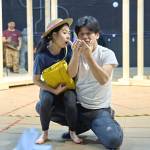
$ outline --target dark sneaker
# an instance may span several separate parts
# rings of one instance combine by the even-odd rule
[[[71,139],[69,132],[66,132],[62,134],[62,138],[65,139]]]

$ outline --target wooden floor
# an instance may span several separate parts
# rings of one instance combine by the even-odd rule
[[[123,116],[142,115],[150,115],[150,86],[145,87],[143,86],[113,86],[112,89],[112,105],[116,112],[116,116]],[[7,90],[1,90],[0,93],[0,99],[1,103],[0,110],[0,114],[7,114],[12,115],[35,116],[37,115],[34,109],[34,107],[39,98],[39,89],[40,88],[35,85],[29,85],[25,86],[21,86],[10,88]]]
[[[150,87],[132,86],[113,86],[112,105],[116,112],[116,119],[121,125],[123,129],[124,133],[124,140],[120,150],[149,150],[150,144],[149,142],[150,140]],[[0,150],[13,150],[22,135],[26,129],[34,128],[38,129],[39,134],[41,131],[41,127],[39,118],[35,110],[35,104],[38,99],[38,95],[39,89],[35,84],[30,86],[26,86],[16,87],[5,90],[0,91],[0,103],[1,101],[0,110]],[[51,122],[49,134],[49,141],[45,144],[51,145],[53,150],[71,150],[69,149],[76,150],[106,150],[102,145],[98,143],[96,137],[92,131],[87,132],[81,135],[84,140],[84,144],[79,145],[75,144],[71,141],[66,141],[61,138],[62,133],[66,132],[67,128]]]

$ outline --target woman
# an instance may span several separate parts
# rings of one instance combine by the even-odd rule
[[[66,90],[68,86],[61,84],[54,88],[51,87],[41,80],[41,75],[44,69],[45,69],[49,67],[59,61],[65,58],[68,64],[70,62],[72,52],[71,49],[67,49],[67,56],[66,53],[66,48],[70,40],[70,32],[69,27],[72,23],[73,20],[71,18],[65,19],[64,20],[59,18],[51,22],[48,26],[47,30],[43,35],[41,41],[38,46],[34,64],[34,83],[40,87],[40,119],[43,132],[43,134],[38,138],[36,142],[37,144],[41,144],[45,142],[48,138],[48,133],[49,125],[51,118],[51,114],[52,110],[55,105],[56,102],[64,103],[66,115],[67,122],[69,126],[70,131],[70,135],[72,139],[75,143],[81,143],[82,140],[77,136],[75,131],[76,127],[77,118],[76,97],[75,92],[72,90]]]

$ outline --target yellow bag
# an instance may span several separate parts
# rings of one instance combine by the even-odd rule
[[[64,59],[60,61],[45,69],[44,70],[42,73],[42,77],[45,83],[49,85],[50,87],[55,88],[60,84],[62,83],[63,84],[67,85],[68,89],[75,89],[75,85],[74,81],[69,75],[67,72],[67,67],[68,67],[67,63]]]

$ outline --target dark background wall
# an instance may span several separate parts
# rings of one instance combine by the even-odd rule
[[[100,24],[103,36],[106,43],[107,47],[111,48],[115,53],[119,62],[120,66],[122,65],[122,0],[58,0],[58,17],[64,18],[69,17],[73,17],[75,21],[80,17],[87,15],[91,15],[97,18]],[[3,29],[7,28],[7,23],[9,20],[13,20],[17,23],[17,27],[21,32],[26,26],[26,0],[3,0]],[[130,0],[130,66],[136,66],[137,62],[137,49],[137,25],[136,27],[137,19],[137,0]],[[44,22],[44,0],[33,0],[33,18],[34,36],[35,46],[39,39],[41,34],[44,30],[45,25]],[[145,9],[144,10],[145,15],[144,16],[144,43],[145,53],[144,58],[145,56],[144,62],[145,66],[149,67],[150,63],[149,59],[150,53],[150,11],[149,12],[150,0],[145,0],[144,5]],[[118,2],[118,6],[116,7],[114,2]],[[72,30],[74,26],[73,23]]]

